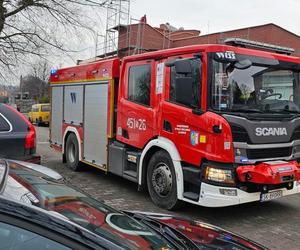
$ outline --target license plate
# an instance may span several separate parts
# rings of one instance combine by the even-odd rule
[[[260,202],[261,200],[261,202],[268,201],[282,197],[283,193],[282,194],[282,190],[278,190],[280,191],[277,191],[266,193],[261,194]]]

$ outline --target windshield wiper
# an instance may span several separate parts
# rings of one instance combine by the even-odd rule
[[[266,114],[267,113],[273,114],[271,113],[278,114],[287,114],[296,115],[300,115],[300,112],[295,110],[291,110],[283,109],[281,110],[265,110]]]
[[[290,119],[294,119],[300,116],[300,112],[296,111],[286,110],[279,110],[281,111],[275,110],[270,110],[269,113],[274,114],[281,115],[279,114],[284,115],[290,115],[289,118]]]
[[[142,214],[133,213],[135,214],[128,214],[133,218],[138,220],[145,224],[153,230],[157,232],[162,235],[179,249],[196,250],[203,249],[199,247],[193,242],[193,241],[184,235],[184,234],[170,226],[152,218]]]
[[[228,111],[231,112],[237,112],[252,113],[264,113],[262,110],[258,109],[250,109],[252,108],[247,109],[243,108],[238,108],[240,109],[232,109]]]

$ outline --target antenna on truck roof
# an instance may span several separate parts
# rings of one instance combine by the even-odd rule
[[[238,38],[228,38],[226,39],[225,39],[224,43],[229,45],[243,47],[248,48],[252,48],[269,51],[275,52],[277,53],[290,55],[291,54],[296,51],[292,48],[279,46],[267,43],[258,42],[256,41]]]

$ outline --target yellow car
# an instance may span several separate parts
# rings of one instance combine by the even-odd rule
[[[36,123],[37,125],[46,124],[48,125],[49,124],[50,110],[50,105],[49,103],[45,103],[43,104],[38,104],[32,105],[32,108],[28,115],[28,118],[31,123]]]

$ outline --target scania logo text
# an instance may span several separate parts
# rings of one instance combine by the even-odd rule
[[[257,127],[255,130],[256,137],[257,136],[280,136],[287,135],[287,129],[284,127],[272,128],[274,127]]]

